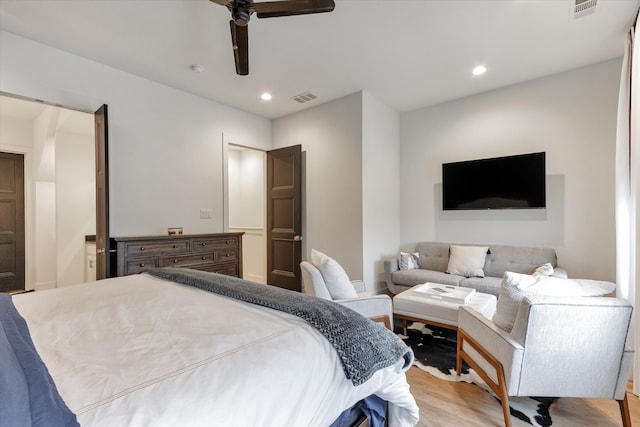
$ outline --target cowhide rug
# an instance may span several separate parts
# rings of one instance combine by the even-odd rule
[[[415,355],[414,365],[441,379],[448,381],[461,381],[477,384],[495,397],[499,403],[499,400],[477,373],[464,363],[459,377],[457,376],[455,367],[456,359],[456,331],[427,325],[417,322],[408,322],[407,336],[403,335],[402,320],[395,320],[395,332],[411,347]],[[517,418],[535,426],[552,426],[552,421],[549,413],[549,409],[555,398],[525,397],[509,397],[511,415]]]

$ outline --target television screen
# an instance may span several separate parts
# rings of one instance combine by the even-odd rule
[[[443,210],[523,209],[537,209],[546,207],[545,176],[545,152],[535,153],[477,160],[449,163],[443,163],[442,168],[442,178]]]

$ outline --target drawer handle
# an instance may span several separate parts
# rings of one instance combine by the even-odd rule
[[[229,257],[232,255],[228,253],[227,254],[226,252],[225,257]]]
[[[207,259],[206,256],[202,256],[201,258],[202,260],[206,260]]]
[[[141,267],[145,267],[145,263],[142,263],[138,265]]]
[[[177,248],[177,245],[175,244],[174,243],[173,248]]]
[[[226,244],[231,244],[231,242],[232,241],[228,240],[227,239]]]
[[[200,244],[202,245],[200,246],[205,246],[208,244],[204,242]]]
[[[145,247],[140,247],[140,251],[144,251],[145,249]]]
[[[177,263],[180,261],[176,259],[175,260],[174,258],[173,263]]]

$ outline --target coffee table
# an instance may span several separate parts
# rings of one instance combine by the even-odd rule
[[[406,321],[415,321],[449,329],[457,329],[458,321],[458,310],[461,305],[470,306],[488,318],[492,317],[496,311],[497,298],[493,295],[476,292],[472,295],[468,302],[464,304],[443,301],[416,296],[412,291],[422,285],[419,285],[398,294],[393,297],[393,312],[395,317],[403,320],[403,326],[405,336],[406,334]]]

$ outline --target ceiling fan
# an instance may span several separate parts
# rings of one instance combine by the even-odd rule
[[[248,60],[248,30],[247,26],[250,19],[250,15],[255,12],[258,18],[265,18],[306,14],[330,12],[335,8],[335,4],[333,0],[293,0],[271,1],[254,3],[254,0],[209,0],[217,4],[227,7],[231,13],[233,18],[230,22],[231,36],[237,75],[248,75],[249,71]]]

